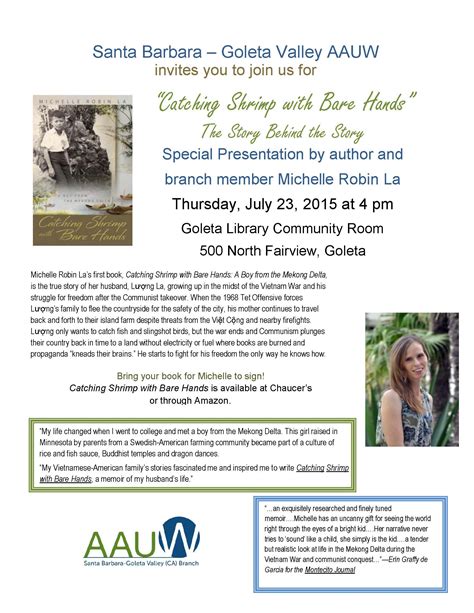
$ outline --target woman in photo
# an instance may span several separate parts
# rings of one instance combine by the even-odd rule
[[[428,359],[426,349],[421,339],[413,335],[407,335],[398,339],[391,348],[389,369],[390,373],[390,389],[383,394],[377,422],[377,444],[384,446],[430,446],[432,433],[432,399],[428,392],[422,388],[422,382],[428,368]]]

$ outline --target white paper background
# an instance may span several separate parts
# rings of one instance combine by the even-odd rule
[[[465,606],[472,541],[470,525],[470,435],[472,424],[467,392],[472,364],[470,213],[472,198],[467,184],[471,172],[470,59],[467,2],[349,2],[285,4],[246,2],[235,4],[179,2],[174,5],[86,1],[77,6],[56,2],[30,5],[16,4],[4,12],[2,22],[3,119],[2,162],[3,175],[2,300],[4,352],[2,372],[4,425],[2,450],[4,534],[2,561],[7,611],[115,611],[196,608],[211,611],[281,611],[297,607],[349,607],[358,611],[391,611],[422,606],[436,611]],[[76,380],[110,381],[118,369],[150,370],[164,368],[165,364],[101,361],[28,361],[29,269],[119,269],[260,268],[311,269],[305,260],[200,260],[196,253],[200,238],[185,240],[178,227],[189,216],[173,214],[162,181],[161,146],[203,146],[192,134],[198,123],[193,116],[157,113],[155,93],[164,88],[221,96],[240,87],[236,82],[215,80],[207,84],[196,78],[160,80],[153,76],[153,60],[98,61],[90,55],[93,44],[219,47],[226,44],[272,46],[278,43],[326,47],[331,44],[380,44],[380,55],[376,61],[321,62],[316,82],[267,80],[245,83],[246,91],[278,97],[328,88],[357,99],[373,88],[396,93],[417,90],[417,99],[403,113],[357,119],[367,132],[365,148],[404,147],[403,186],[392,193],[400,207],[387,218],[384,239],[361,238],[370,251],[366,258],[319,259],[317,269],[327,270],[329,280],[321,320],[328,331],[329,359],[320,362],[230,363],[213,368],[265,371],[270,381],[312,382],[314,394],[299,397],[297,405],[276,394],[266,405],[247,402],[231,407],[234,417],[358,417],[358,495],[449,495],[449,594],[344,595],[253,594],[252,589],[252,496],[248,494],[27,494],[27,417],[40,417],[169,417],[140,399],[105,401],[70,397],[67,385]],[[31,107],[33,94],[78,94],[91,92],[134,95],[134,248],[31,247]],[[364,313],[384,311],[461,312],[461,447],[448,449],[364,449]],[[92,531],[149,531],[173,515],[186,515],[197,523],[202,535],[198,569],[98,569],[82,567],[82,557]],[[229,197],[284,195],[285,189],[212,188],[212,194],[225,193]],[[230,416],[217,407],[205,412],[206,417]],[[198,364],[175,363],[166,368],[198,368]],[[175,416],[195,416],[195,409],[186,407]],[[216,221],[211,213],[191,219]],[[383,188],[383,198],[391,197],[391,190]]]

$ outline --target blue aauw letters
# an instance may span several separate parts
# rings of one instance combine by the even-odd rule
[[[278,44],[273,47],[257,46],[236,46],[227,43],[220,50],[220,57],[227,59],[269,59],[273,58],[307,60],[319,61],[323,57],[335,59],[375,59],[379,51],[379,45],[347,44],[331,45],[325,53],[323,47],[308,46],[303,44],[292,45],[284,44]],[[217,51],[195,47],[175,47],[170,45],[158,48],[148,44],[141,45],[141,54],[138,55],[136,47],[125,45],[111,47],[100,44],[94,44],[92,53],[93,57],[99,59],[135,59],[139,57],[146,59],[198,59],[219,54]]]

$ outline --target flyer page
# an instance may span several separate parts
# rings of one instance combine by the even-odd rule
[[[52,0],[48,5],[20,3],[4,11],[2,43],[6,87],[2,93],[4,214],[2,249],[3,393],[4,597],[7,611],[69,612],[190,610],[276,612],[350,607],[352,611],[467,610],[472,533],[470,526],[472,450],[470,443],[469,378],[472,370],[471,211],[472,144],[469,10],[465,2],[307,2],[173,3],[82,2],[73,6]]]

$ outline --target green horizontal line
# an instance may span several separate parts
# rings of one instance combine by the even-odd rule
[[[329,487],[325,488],[275,488],[270,487],[240,488],[191,488],[193,487],[185,488],[81,488],[48,488],[34,487],[29,490],[34,493],[41,492],[98,492],[102,493],[111,492],[154,492],[158,493],[163,492],[347,492],[356,491],[350,487],[333,488]]]
[[[197,423],[201,422],[216,423],[223,423],[246,422],[281,423],[351,423],[355,421],[355,418],[261,418],[224,418],[220,419],[208,418],[29,418],[31,423],[65,423],[74,422],[78,423],[113,422],[123,422],[144,423],[151,422],[174,423]]]

